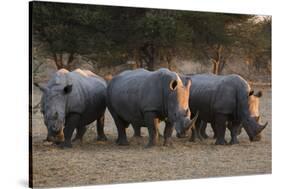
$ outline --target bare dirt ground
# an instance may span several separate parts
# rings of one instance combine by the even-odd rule
[[[106,113],[105,128],[105,133],[108,138],[108,142],[97,142],[95,123],[90,125],[85,135],[83,144],[78,143],[74,143],[73,148],[62,150],[55,146],[43,143],[47,132],[43,122],[42,114],[39,111],[33,115],[32,141],[33,165],[33,179],[34,187],[52,187],[105,184],[132,182],[153,181],[167,180],[186,179],[210,177],[244,175],[255,174],[270,174],[272,169],[272,155],[271,133],[272,129],[271,118],[271,87],[254,87],[254,89],[263,89],[263,95],[260,106],[261,122],[269,121],[269,123],[263,134],[263,139],[259,142],[250,142],[245,132],[238,136],[239,145],[234,145],[218,146],[214,145],[214,139],[210,138],[206,140],[193,143],[189,142],[188,139],[177,139],[173,133],[173,146],[169,147],[163,147],[163,139],[160,139],[158,146],[148,149],[144,149],[144,145],[148,141],[146,128],[142,128],[143,139],[137,140],[133,137],[133,131],[130,126],[127,131],[130,144],[129,146],[118,146],[114,143],[117,136],[117,130],[109,113]],[[40,92],[35,89],[33,98],[35,102],[39,102]],[[226,134],[226,141],[230,140],[229,131]],[[208,126],[208,134],[212,137],[212,131]],[[165,125],[161,125],[161,133]]]

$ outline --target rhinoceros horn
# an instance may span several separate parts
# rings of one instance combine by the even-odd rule
[[[194,117],[190,122],[187,126],[186,124],[185,130],[187,130],[191,128],[194,128],[195,127],[195,123],[198,117],[199,113],[197,110],[195,117],[194,115]]]
[[[260,125],[257,131],[257,134],[261,133],[266,127],[268,123],[267,121],[264,125]]]

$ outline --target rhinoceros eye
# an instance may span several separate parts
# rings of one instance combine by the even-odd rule
[[[169,86],[172,91],[176,90],[178,84],[176,80],[173,80],[171,81]]]

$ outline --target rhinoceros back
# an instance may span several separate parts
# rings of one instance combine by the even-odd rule
[[[137,124],[141,123],[143,120],[143,116],[144,112],[148,111],[152,111],[162,113],[165,108],[163,97],[165,99],[163,91],[168,90],[163,85],[163,81],[165,81],[163,75],[168,75],[168,71],[164,70],[165,69],[152,72],[142,69],[138,69],[133,71],[126,71],[113,78],[109,84],[107,90],[107,104],[110,111],[117,114],[124,120],[130,123]],[[176,76],[174,73],[174,79]]]
[[[65,106],[65,114],[72,113],[78,113],[83,115],[83,120],[85,120],[85,125],[91,122],[103,113],[105,109],[106,105],[105,99],[106,97],[106,82],[102,78],[91,72],[78,69],[71,72],[66,71],[68,70],[63,69],[56,72],[52,78],[49,81],[47,85],[49,89],[54,90],[58,90],[58,89],[62,90],[66,85],[72,85],[72,91],[68,94]],[[44,101],[44,94],[42,97],[42,101]]]
[[[84,112],[86,111],[90,111],[90,109],[97,110],[101,108],[105,108],[106,85],[106,82],[100,77],[94,74],[89,74],[81,72],[81,70],[76,70],[68,73],[67,78],[68,82],[73,85],[73,88],[71,93],[69,94],[66,107],[66,112],[86,113]]]
[[[248,112],[247,103],[247,97],[249,89],[249,86],[245,80],[238,75],[234,74],[231,75],[219,76],[212,74],[200,74],[192,76],[192,83],[190,97],[190,104],[191,110],[194,109],[198,110],[199,108],[200,113],[204,118],[208,117],[207,121],[211,121],[213,113],[217,113],[230,114],[234,116],[234,119],[238,119],[241,120],[247,117]]]
[[[210,121],[214,112],[214,103],[219,85],[221,79],[222,78],[213,74],[197,74],[191,76],[192,82],[191,88],[190,91],[190,108],[193,113],[198,111],[200,112],[199,116],[204,120],[206,121]]]
[[[107,104],[110,109],[116,112],[118,111],[119,116],[121,116],[125,120],[129,122],[137,122],[142,115],[140,104],[141,98],[141,94],[142,86],[145,80],[150,74],[148,71],[141,69],[134,71],[125,71],[120,74],[112,79],[109,84],[107,90]]]

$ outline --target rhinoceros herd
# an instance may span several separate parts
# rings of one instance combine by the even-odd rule
[[[262,95],[261,91],[255,93],[244,79],[237,75],[232,75],[220,76],[209,74],[182,75],[163,68],[152,72],[144,69],[140,69],[125,71],[114,77],[107,84],[104,79],[93,73],[87,70],[78,69],[72,72],[62,69],[56,72],[46,85],[35,84],[43,93],[41,100],[41,111],[44,116],[44,122],[48,132],[46,140],[56,143],[61,147],[72,147],[71,141],[78,139],[81,140],[86,130],[85,126],[97,120],[97,140],[107,140],[104,131],[104,118],[107,107],[114,120],[118,132],[118,136],[116,142],[119,145],[128,145],[126,133],[126,128],[131,124],[134,130],[134,136],[141,136],[140,127],[148,127],[149,139],[146,147],[154,146],[157,143],[159,135],[159,125],[160,121],[165,121],[164,138],[164,145],[171,145],[171,138],[173,130],[175,129],[178,137],[185,137],[188,130],[192,131],[191,140],[200,139],[208,137],[205,131],[207,123],[211,123],[216,140],[215,144],[221,145],[226,144],[225,137],[226,128],[230,129],[231,137],[230,145],[238,143],[237,136],[241,131],[242,126],[244,128],[251,141],[256,141],[261,139],[260,134],[267,124],[263,125],[259,125],[259,99]],[[77,130],[75,138],[71,140],[75,129]]]

